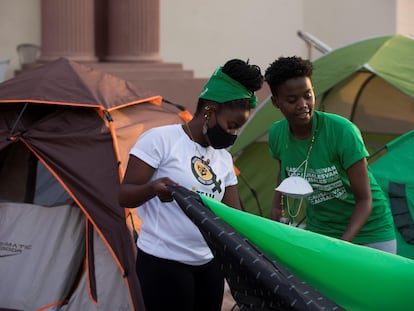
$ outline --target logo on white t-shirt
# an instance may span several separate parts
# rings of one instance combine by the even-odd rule
[[[221,181],[216,179],[218,178],[217,177],[210,165],[197,156],[193,156],[191,160],[191,168],[194,175],[198,181],[200,183],[204,185],[214,185],[213,190],[211,191],[216,192],[216,191],[220,193],[222,191],[221,186]]]

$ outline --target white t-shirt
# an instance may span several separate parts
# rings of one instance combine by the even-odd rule
[[[232,158],[229,152],[224,149],[205,148],[190,139],[179,124],[174,124],[151,129],[143,133],[129,153],[139,158],[155,169],[151,181],[163,177],[168,177],[182,186],[193,191],[209,196],[217,200],[221,201],[224,195],[225,187],[237,184],[237,179],[234,172]],[[211,260],[214,257],[196,225],[187,217],[175,201],[162,203],[157,196],[137,208],[137,214],[142,220],[139,237],[137,243],[138,247],[147,253],[158,257],[195,265],[201,265]],[[208,166],[200,161],[201,155],[210,160]]]

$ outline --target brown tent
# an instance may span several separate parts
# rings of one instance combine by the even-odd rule
[[[127,162],[128,152],[140,134],[147,129],[159,125],[183,122],[175,107],[162,105],[162,97],[146,94],[131,83],[83,65],[61,58],[28,71],[0,84],[0,276],[0,309],[37,310],[144,310],[138,278],[135,273],[135,256],[131,231],[126,222],[125,210],[118,203],[118,190]]]

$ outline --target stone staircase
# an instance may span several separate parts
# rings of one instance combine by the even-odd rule
[[[90,64],[93,67],[121,78],[137,84],[141,88],[155,93],[174,103],[184,106],[190,113],[194,114],[197,105],[198,97],[208,78],[195,78],[192,70],[184,70],[182,64],[176,63],[120,63],[110,63],[101,62]],[[258,104],[267,99],[270,94],[268,86],[264,83],[262,89],[257,92],[258,100]]]
[[[208,79],[195,78],[192,70],[184,70],[182,64],[176,63],[138,63],[118,62],[114,63],[110,62],[99,62],[97,63],[88,63],[87,65],[131,82],[143,89],[162,96],[166,99],[174,103],[184,106],[193,114],[197,104],[198,97],[203,87]]]

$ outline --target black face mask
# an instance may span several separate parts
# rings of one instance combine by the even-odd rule
[[[234,144],[235,141],[238,135],[234,135],[227,133],[217,122],[216,125],[211,128],[207,128],[207,135],[210,143],[213,148],[217,149],[221,149],[226,148]]]

